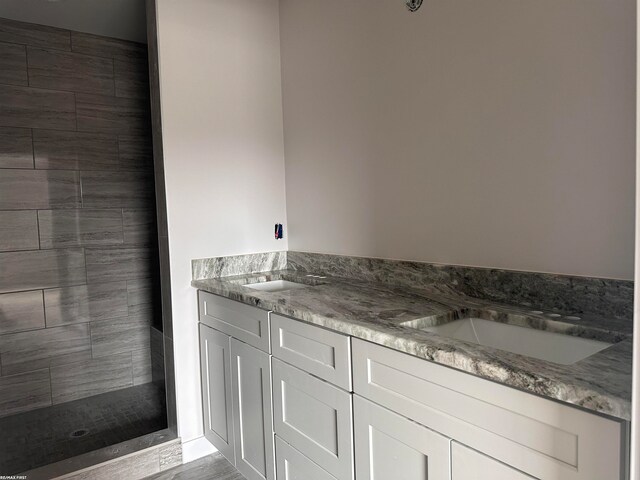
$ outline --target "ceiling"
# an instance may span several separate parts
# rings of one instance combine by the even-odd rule
[[[146,43],[146,33],[145,0],[0,0],[0,17],[45,25],[139,42]]]

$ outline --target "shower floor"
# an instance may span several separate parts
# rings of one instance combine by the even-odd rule
[[[164,390],[152,382],[71,402],[0,418],[0,475],[12,475],[131,439],[166,428],[166,411]]]

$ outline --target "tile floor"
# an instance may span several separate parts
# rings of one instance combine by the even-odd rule
[[[166,428],[166,410],[164,389],[153,383],[146,384],[11,416],[0,418],[0,475],[11,475],[62,460]],[[75,437],[73,433],[83,429],[88,431],[85,435]]]
[[[147,480],[245,480],[245,477],[240,474],[220,453],[216,453],[186,464],[178,466],[163,472],[147,477]]]

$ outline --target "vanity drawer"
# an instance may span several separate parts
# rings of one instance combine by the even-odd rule
[[[351,480],[353,476],[352,395],[330,384],[285,363],[277,359],[272,359],[273,388],[274,430],[277,435],[315,463],[339,480]]]
[[[278,315],[271,314],[271,325],[272,351],[274,356],[283,360],[316,376],[334,384],[348,391],[352,391],[350,337],[309,324]]]
[[[336,480],[336,478],[321,468],[280,438],[276,436],[276,480]]]
[[[625,444],[626,423],[612,420],[483,379],[409,355],[357,339],[353,339],[354,392],[444,435],[537,478],[544,479],[583,480],[616,479],[624,478],[622,468]]]
[[[264,310],[202,291],[198,291],[200,322],[257,348],[270,354],[269,323],[269,313]]]

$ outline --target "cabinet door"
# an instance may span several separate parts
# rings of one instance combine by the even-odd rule
[[[356,477],[359,480],[399,479],[406,480],[449,480],[450,457],[449,452],[449,439],[410,420],[360,397],[354,394],[355,452]]]
[[[494,459],[453,441],[451,450],[452,462],[452,480],[535,480],[534,478],[504,464]]]
[[[231,338],[231,353],[233,396],[233,406],[236,466],[239,472],[249,480],[272,480],[274,476],[274,444],[272,427],[271,382],[270,356],[263,352],[251,346]]]
[[[351,480],[353,476],[352,403],[350,394],[324,381],[274,358],[273,363],[274,430],[276,434],[333,476],[341,480]]]
[[[206,326],[201,324],[199,327],[200,331],[200,354],[202,389],[202,398],[204,418],[204,430],[205,436],[231,463],[235,465],[234,444],[234,436],[232,414],[231,366],[230,345],[230,337]]]
[[[276,480],[336,480],[336,478],[321,468],[291,446],[276,436]]]

